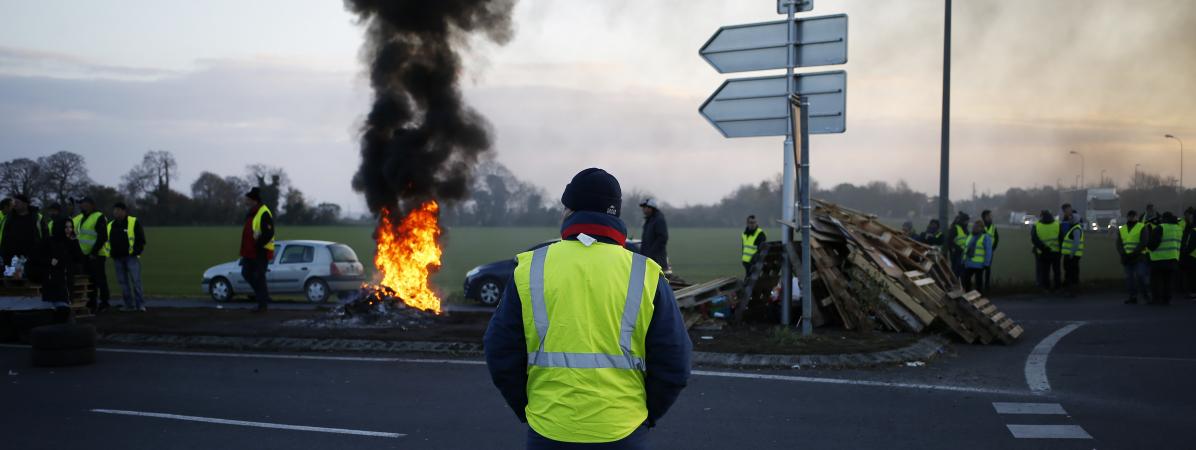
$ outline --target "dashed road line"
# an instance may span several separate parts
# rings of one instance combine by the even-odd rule
[[[1011,424],[1006,426],[1014,437],[1020,439],[1094,439],[1084,429],[1077,425],[1027,425]]]
[[[347,429],[270,423],[214,418],[161,413],[105,409],[91,409],[92,413],[134,416],[177,420],[208,423],[274,429],[342,434],[374,437],[395,438],[405,436],[405,434],[397,433],[370,431]]]
[[[1065,336],[1086,323],[1082,321],[1072,323],[1057,330],[1037,344],[1029,355],[1025,364],[1024,372],[1027,384],[1032,393],[1043,395],[1050,392],[1051,388],[1047,374],[1047,363],[1050,353],[1056,344]]]
[[[1005,402],[992,402],[997,414],[1019,414],[1042,415],[1067,415],[1061,404],[1055,403],[1027,403]]]

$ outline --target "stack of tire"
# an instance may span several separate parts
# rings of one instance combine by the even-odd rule
[[[30,340],[32,347],[32,362],[34,366],[51,367],[71,366],[91,364],[95,362],[96,354],[96,331],[93,325],[65,324],[48,325],[35,328],[30,332]]]

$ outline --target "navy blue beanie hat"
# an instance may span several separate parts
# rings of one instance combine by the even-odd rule
[[[566,187],[561,199],[562,204],[573,211],[593,211],[612,215],[618,217],[621,211],[621,190],[618,180],[613,176],[602,169],[594,168],[588,168],[578,173]]]

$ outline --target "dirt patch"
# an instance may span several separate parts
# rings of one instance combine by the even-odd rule
[[[690,330],[690,335],[695,351],[727,353],[793,355],[821,355],[877,352],[901,348],[911,345],[924,336],[906,333],[879,332],[867,333],[829,329],[816,329],[813,337],[803,338],[798,330],[782,328],[778,326],[749,325],[728,326],[721,330],[713,331]]]

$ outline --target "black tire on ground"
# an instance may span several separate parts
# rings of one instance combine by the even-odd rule
[[[34,328],[30,334],[31,343],[34,349],[54,350],[87,348],[96,346],[96,331],[93,325],[65,324],[58,324]]]
[[[46,325],[52,325],[56,323],[56,316],[53,309],[39,309],[37,310],[15,311],[11,318],[12,327],[16,330],[22,342],[28,343],[29,335],[30,331],[34,328]]]
[[[68,349],[32,349],[32,365],[42,367],[53,367],[83,365],[95,363],[96,353],[94,346],[86,348]]]
[[[13,342],[19,340],[19,334],[12,321],[13,311],[0,311],[0,342]]]

